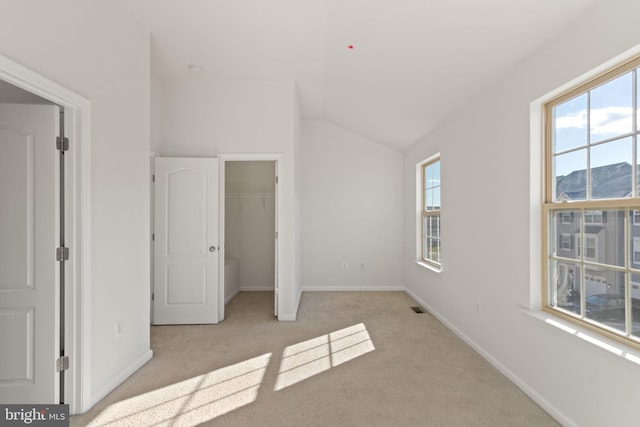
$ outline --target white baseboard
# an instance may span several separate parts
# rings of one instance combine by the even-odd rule
[[[225,300],[224,304],[227,305],[233,298],[239,294],[241,290],[239,289],[238,289],[229,296],[225,298]]]
[[[341,286],[331,287],[329,286],[315,287],[304,287],[301,292],[315,292],[334,291],[338,292],[355,291],[382,291],[386,292],[391,291],[404,291],[407,289],[402,286]]]
[[[552,417],[563,426],[572,426],[579,427],[563,413],[557,409],[554,405],[544,398],[525,382],[502,364],[483,348],[467,336],[439,313],[422,300],[409,289],[405,289],[405,292],[419,304],[436,318],[480,355],[505,376]]]
[[[94,394],[93,394],[89,403],[90,404],[87,408],[83,408],[85,412],[89,410],[118,386],[134,373],[148,362],[153,356],[153,350],[148,350],[145,354],[115,377]]]

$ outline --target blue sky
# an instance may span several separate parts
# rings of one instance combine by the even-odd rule
[[[438,161],[426,167],[425,180],[425,201],[427,207],[441,207],[440,196],[440,161]]]
[[[633,125],[633,72],[629,72],[611,81],[591,90],[589,96],[584,94],[558,105],[554,109],[555,118],[554,127],[554,153],[572,149],[578,149],[555,157],[555,166],[556,176],[566,175],[574,171],[586,169],[587,159],[587,145],[630,133]],[[591,147],[591,167],[595,167],[624,162],[633,164],[632,138],[628,137]],[[637,86],[640,86],[640,73],[636,73]],[[590,125],[589,133],[587,127],[588,121]]]

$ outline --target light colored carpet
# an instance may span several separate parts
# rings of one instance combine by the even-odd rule
[[[409,307],[418,305],[403,292],[304,292],[297,322],[277,322],[273,316],[273,292],[242,292],[227,305],[225,321],[218,325],[160,326],[151,328],[151,341],[154,358],[86,414],[71,417],[71,426],[100,425],[137,425],[307,426],[558,426],[556,422],[489,364],[429,314],[416,314]]]

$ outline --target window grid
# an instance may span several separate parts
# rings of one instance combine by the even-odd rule
[[[640,238],[632,236],[629,225],[633,222],[634,210],[638,210],[638,205],[617,210],[624,212],[623,230],[624,240],[624,266],[619,266],[612,263],[598,262],[598,238],[584,232],[585,223],[584,218],[585,208],[579,209],[581,220],[581,232],[576,235],[576,258],[565,257],[558,253],[558,249],[562,249],[562,241],[564,237],[560,234],[560,243],[556,243],[556,250],[547,255],[548,263],[549,285],[544,293],[550,297],[546,307],[555,310],[560,310],[562,314],[568,314],[570,318],[587,322],[591,326],[601,329],[608,335],[612,335],[616,338],[623,337],[630,341],[633,346],[640,347],[640,335],[637,330],[632,329],[632,320],[640,320],[637,313],[638,307],[631,300],[631,289],[639,290],[636,282],[640,279],[640,264],[635,260],[640,260],[640,250],[638,246]],[[559,307],[552,302],[557,301],[557,289],[553,286],[555,270],[559,268],[561,264],[569,270],[578,269],[580,278],[575,289],[582,295],[586,295],[587,281],[595,282],[610,286],[606,279],[587,272],[591,271],[609,271],[617,274],[622,273],[624,277],[623,283],[620,284],[623,291],[619,296],[625,300],[624,310],[625,314],[623,330],[616,331],[587,317],[585,313],[586,308],[583,300],[580,301],[580,311],[572,313]],[[552,218],[563,213],[561,210],[546,209],[547,215]],[[589,242],[591,238],[594,243],[594,253],[589,253]],[[559,263],[554,268],[552,263]]]
[[[545,105],[545,165],[543,219],[543,293],[543,308],[640,349],[640,303],[637,283],[640,279],[640,234],[635,234],[633,225],[640,225],[640,201],[638,193],[638,146],[639,138],[638,83],[640,71],[640,58],[636,58],[605,74],[576,88]],[[631,132],[618,132],[615,136],[593,140],[595,121],[591,118],[596,109],[592,107],[592,92],[610,83],[621,82],[628,74],[631,81]],[[625,144],[626,139],[631,144],[630,157],[631,183],[627,194],[594,194],[595,172],[602,160],[592,151],[600,147],[610,151],[613,143]],[[556,132],[561,127],[556,124],[556,107],[577,99],[584,95],[586,99],[585,143],[555,151]],[[556,174],[556,164],[562,155],[581,152],[585,154],[584,171],[584,192],[573,199],[574,194],[558,193],[556,187],[561,179],[574,177]],[[587,299],[589,291],[605,288],[610,299],[606,306],[616,307],[624,301],[622,322],[596,317],[596,310]],[[607,218],[604,212],[623,212],[622,228],[617,224],[617,234],[622,234],[623,266],[607,258],[613,252],[609,246],[613,238],[607,235]],[[575,212],[579,225],[579,231],[571,242],[567,229]],[[565,251],[574,243],[576,251]],[[591,294],[592,299],[601,294]],[[572,144],[572,140],[562,142]]]

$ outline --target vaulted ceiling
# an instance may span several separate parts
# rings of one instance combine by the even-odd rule
[[[152,34],[152,73],[161,79],[176,78],[196,78],[188,69],[189,64],[199,65],[204,72],[198,78],[230,80],[292,80],[296,82],[303,119],[323,119],[378,142],[403,150],[429,132],[440,121],[469,99],[474,97],[556,34],[598,0],[178,0],[120,0]]]

